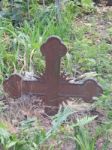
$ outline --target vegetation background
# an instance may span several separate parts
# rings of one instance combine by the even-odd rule
[[[1,150],[35,150],[39,149],[52,150],[66,150],[67,147],[70,150],[111,150],[112,148],[112,11],[111,7],[102,6],[98,7],[94,5],[93,1],[89,0],[83,0],[79,1],[71,0],[62,0],[60,4],[53,1],[23,0],[5,0],[0,2],[0,81],[1,85],[0,96],[2,97],[3,93],[2,86],[3,80],[13,73],[31,72],[37,74],[43,72],[45,66],[44,61],[39,49],[42,43],[51,35],[55,35],[60,37],[68,48],[68,52],[63,61],[62,70],[73,76],[78,80],[85,78],[92,77],[96,78],[102,86],[104,90],[104,94],[99,98],[96,101],[91,107],[95,109],[94,114],[91,115],[90,112],[86,114],[82,112],[82,115],[75,115],[75,119],[67,119],[77,111],[69,107],[65,107],[64,111],[60,111],[56,116],[46,119],[41,116],[28,114],[28,110],[24,110],[26,118],[20,121],[15,126],[15,121],[13,118],[15,114],[14,111],[16,104],[14,106],[13,115],[9,116],[7,112],[7,106],[2,99],[0,102],[0,110],[1,114],[0,119],[0,138]],[[50,123],[46,129],[46,121]],[[43,125],[41,122],[43,119]],[[85,107],[81,105],[80,107]]]

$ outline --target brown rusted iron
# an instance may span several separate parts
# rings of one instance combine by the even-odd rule
[[[50,37],[41,47],[41,51],[43,56],[45,57],[46,65],[45,73],[41,76],[37,78],[29,80],[18,74],[14,74],[10,76],[7,80],[5,80],[3,84],[4,90],[10,97],[15,98],[16,98],[20,97],[25,94],[34,94],[39,96],[43,96],[43,100],[45,105],[45,111],[48,115],[52,115],[56,114],[59,108],[59,105],[64,101],[65,101],[67,97],[77,97],[81,98],[86,102],[92,102],[93,97],[95,97],[100,96],[103,92],[103,91],[101,87],[95,80],[91,79],[87,79],[84,81],[76,82],[72,82],[72,83],[68,80],[62,75],[60,75],[60,66],[61,58],[67,53],[67,49],[60,39],[56,37]]]

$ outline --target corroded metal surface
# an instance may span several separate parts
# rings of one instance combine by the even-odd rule
[[[74,82],[72,83],[66,80],[65,76],[60,75],[60,66],[61,58],[67,53],[67,49],[60,39],[56,37],[50,37],[41,47],[41,51],[43,56],[45,57],[46,65],[45,73],[40,77],[34,80],[30,80],[24,79],[25,78],[20,75],[16,74],[11,75],[8,79],[4,81],[3,85],[5,93],[7,93],[10,97],[15,98],[21,97],[24,94],[35,94],[39,96],[43,96],[43,100],[45,105],[45,111],[48,115],[52,115],[56,114],[59,108],[59,106],[62,102],[66,100],[66,97],[78,97],[82,98],[85,102],[92,102],[93,97],[95,97],[100,96],[103,92],[102,88],[101,87],[96,81],[92,79],[88,79],[84,81],[76,83]]]

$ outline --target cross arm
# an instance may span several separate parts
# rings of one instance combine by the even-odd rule
[[[79,82],[77,83],[60,83],[59,88],[59,96],[68,97],[77,97],[81,98],[86,102],[92,102],[93,97],[102,96],[100,95],[104,92],[103,91],[101,87],[95,80],[91,79],[87,79],[80,83]]]
[[[29,80],[23,79],[25,78],[18,74],[14,74],[12,75],[8,78],[8,79],[4,81],[3,86],[5,92],[9,97],[14,98],[18,98],[25,94],[42,95],[42,96],[45,95],[46,87],[45,83],[43,81],[39,81],[38,79],[33,80]]]

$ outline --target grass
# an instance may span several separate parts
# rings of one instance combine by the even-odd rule
[[[97,116],[93,117],[88,116],[81,119],[77,118],[74,122],[70,122],[66,119],[75,111],[66,109],[65,108],[64,112],[60,112],[53,118],[51,118],[52,125],[48,131],[40,125],[39,120],[32,117],[28,118],[22,122],[20,122],[20,126],[19,130],[11,124],[6,120],[1,120],[0,127],[0,142],[4,150],[8,150],[11,148],[15,150],[24,149],[22,150],[53,149],[61,149],[66,142],[67,141],[78,150],[93,150],[96,148],[97,142],[100,138],[104,139],[102,148],[104,150],[108,150],[108,148],[112,143],[111,136],[112,138],[112,102],[111,98],[112,90],[112,43],[111,41],[112,29],[109,23],[112,17],[112,14],[110,10],[104,13],[99,14],[94,8],[90,9],[90,7],[83,7],[83,11],[81,11],[81,7],[77,6],[70,2],[63,6],[62,17],[60,22],[58,22],[55,13],[55,9],[54,5],[50,5],[45,8],[32,2],[31,7],[29,11],[29,15],[25,15],[20,26],[13,26],[11,18],[0,18],[0,80],[1,86],[5,77],[9,76],[12,73],[17,72],[21,73],[22,72],[28,71],[36,73],[39,72],[39,73],[43,72],[45,64],[44,59],[40,52],[40,46],[49,36],[54,35],[59,36],[64,42],[68,48],[68,53],[63,60],[62,64],[62,70],[65,71],[72,76],[74,74],[76,79],[83,75],[96,78],[102,86],[104,90],[104,94],[93,104],[96,109],[100,109],[104,111],[105,119],[101,120],[101,124],[97,124],[93,133],[92,134],[88,125],[93,124]],[[4,105],[2,103],[0,106],[0,111],[3,112]],[[89,12],[89,15],[86,15],[86,12]],[[103,23],[103,29],[101,28]],[[1,90],[0,94],[3,94]],[[106,24],[105,19],[107,22]]]
[[[41,45],[48,37],[48,36],[55,35],[59,36],[63,39],[67,41],[68,41],[67,36],[68,31],[69,33],[69,23],[66,22],[70,20],[68,20],[64,18],[64,22],[60,22],[60,24],[56,23],[55,17],[52,16],[56,15],[54,13],[54,8],[52,7],[47,10],[43,10],[45,9],[39,7],[36,13],[37,13],[41,14],[37,17],[36,15],[32,21],[33,23],[30,24],[29,22],[25,20],[22,26],[19,29],[18,27],[14,28],[10,20],[2,19],[1,20],[0,30],[1,36],[1,45],[2,43],[3,47],[1,47],[1,59],[2,67],[0,72],[2,72],[1,75],[2,80],[3,78],[2,73],[8,74],[11,73],[16,70],[18,71],[22,69],[23,70],[30,70],[31,72],[31,63],[34,63],[35,66],[33,71],[37,71],[42,72],[42,70],[44,66],[44,62],[43,60],[39,49]],[[4,68],[9,68],[8,70]],[[64,25],[61,24],[65,23],[64,24]],[[65,27],[68,26],[68,28]],[[13,63],[12,61],[13,58]],[[37,69],[38,67],[38,71]]]

